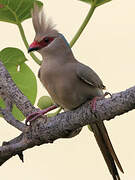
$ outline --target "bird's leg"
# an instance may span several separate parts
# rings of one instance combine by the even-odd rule
[[[39,117],[43,115],[52,110],[56,109],[56,108],[59,106],[55,104],[45,109],[37,111],[37,112],[32,113],[26,117],[26,119],[25,124],[28,125],[28,121],[31,125],[31,122],[35,120]]]
[[[107,92],[104,92],[106,93],[101,96],[97,96],[92,99],[90,103],[91,108],[94,113],[96,109],[96,102],[97,100],[101,100],[105,98],[105,96],[110,95],[111,99],[112,97],[111,93]]]

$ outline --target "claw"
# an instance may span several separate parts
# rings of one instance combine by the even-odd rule
[[[102,96],[104,97],[108,95],[110,95],[111,99],[112,98],[112,94],[108,92],[104,92],[106,93]]]

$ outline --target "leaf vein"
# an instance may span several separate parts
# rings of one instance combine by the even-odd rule
[[[17,14],[18,9],[19,9],[23,2],[23,0],[20,0],[20,2],[17,7],[15,11]]]
[[[27,11],[27,8],[28,10],[30,6],[31,8],[31,4],[25,8],[22,12],[22,13],[18,15],[18,20],[20,16],[22,16],[25,11]]]

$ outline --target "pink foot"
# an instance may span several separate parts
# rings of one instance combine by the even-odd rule
[[[102,96],[97,96],[92,99],[91,102],[90,107],[91,105],[92,112],[95,112],[96,108],[96,102],[97,100],[101,100],[105,98],[105,96],[110,95],[112,98],[112,95],[108,92],[104,92],[106,93]]]
[[[30,124],[31,126],[31,122],[35,120],[48,112],[58,107],[57,105],[53,105],[43,110],[39,110],[38,112],[31,113],[31,114],[27,116],[25,123],[27,126],[29,121]]]
[[[98,97],[94,97],[91,101],[90,107],[91,105],[92,112],[95,112],[96,108],[96,102]]]

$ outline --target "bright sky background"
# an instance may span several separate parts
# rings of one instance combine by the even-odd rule
[[[135,4],[135,0],[126,1],[128,0],[112,0],[112,2],[106,4],[96,9],[92,19],[82,35],[73,48],[73,51],[77,59],[93,68],[99,75],[107,87],[107,90],[112,93],[124,90],[135,85]],[[99,149],[95,141],[93,134],[85,127],[79,135],[71,139],[61,139],[54,142],[54,144],[43,145],[39,147],[35,147],[24,152],[24,163],[22,163],[17,156],[14,157],[4,164],[0,169],[0,175],[1,179],[10,180],[10,179],[19,180],[43,180],[66,180],[73,179],[81,180],[83,179],[88,180],[92,179],[99,180],[112,180]],[[131,180],[135,179],[135,143],[134,139],[135,135],[135,111],[132,111],[106,123],[106,125],[115,149],[123,166],[125,173],[123,176],[120,172],[121,180]],[[66,1],[60,0],[42,0],[44,3],[45,13],[49,17],[51,17],[59,30],[70,41],[86,15],[89,9],[88,5],[77,0],[70,0]],[[0,22],[0,49],[11,46],[12,47],[17,47],[24,50],[25,54],[29,60],[28,64],[36,74],[39,68],[39,66],[35,64],[27,53],[19,34],[19,32],[16,26],[8,23],[4,23]],[[0,142],[8,141],[21,133],[9,125],[1,118],[0,133]],[[23,23],[29,44],[32,42],[35,34],[32,25],[31,18]],[[38,94],[38,98],[46,93],[39,81]]]

